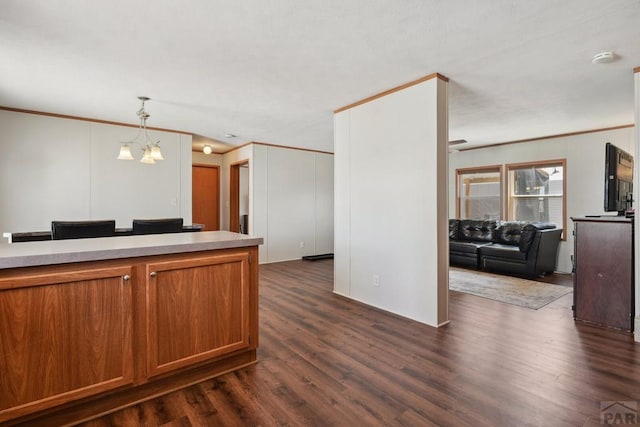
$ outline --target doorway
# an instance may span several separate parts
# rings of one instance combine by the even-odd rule
[[[230,207],[230,216],[229,221],[230,231],[245,234],[249,234],[249,164],[248,160],[243,160],[230,165],[230,195],[229,199]]]
[[[195,224],[204,224],[203,231],[214,231],[220,229],[220,168],[216,165],[192,165],[192,222]]]

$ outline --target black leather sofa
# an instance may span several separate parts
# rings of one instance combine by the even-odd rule
[[[562,233],[561,229],[550,223],[536,223],[520,221],[508,221],[457,219],[449,219],[449,244],[450,264],[455,265],[531,278],[553,272],[556,267],[558,248]]]

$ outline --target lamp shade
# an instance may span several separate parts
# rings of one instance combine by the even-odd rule
[[[119,154],[117,158],[119,160],[132,160],[134,159],[131,153],[130,148],[127,144],[126,144],[121,145],[121,146]]]
[[[151,158],[154,160],[164,160],[159,146],[158,145],[154,145],[151,149],[150,154]]]
[[[147,147],[144,152],[144,154],[140,162],[146,164],[155,164],[155,161],[151,155],[151,149],[150,149]]]

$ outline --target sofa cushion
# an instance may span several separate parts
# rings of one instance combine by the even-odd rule
[[[496,228],[496,221],[486,220],[459,220],[458,240],[490,242],[494,239],[494,232]]]
[[[450,241],[449,246],[449,251],[456,253],[462,253],[477,254],[478,248],[492,244],[489,242],[482,242],[460,241]]]
[[[501,244],[495,243],[491,245],[479,248],[480,256],[483,257],[501,258],[506,259],[521,261],[526,261],[526,253],[521,252],[518,246],[507,244]]]
[[[457,240],[458,239],[459,227],[459,220],[455,219],[449,219],[449,239]]]
[[[521,239],[521,235],[523,228],[528,223],[525,221],[500,221],[497,225],[496,230],[494,234],[494,242],[501,244],[519,246]]]

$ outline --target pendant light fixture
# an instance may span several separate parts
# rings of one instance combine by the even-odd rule
[[[117,158],[119,160],[131,160],[135,159],[132,155],[130,146],[134,144],[140,146],[144,154],[140,162],[146,164],[154,164],[158,160],[164,160],[159,146],[160,140],[154,142],[147,133],[146,121],[150,116],[145,109],[145,102],[151,99],[142,95],[137,98],[142,102],[141,108],[136,113],[140,120],[139,130],[135,137],[131,141],[122,142],[119,154]]]

